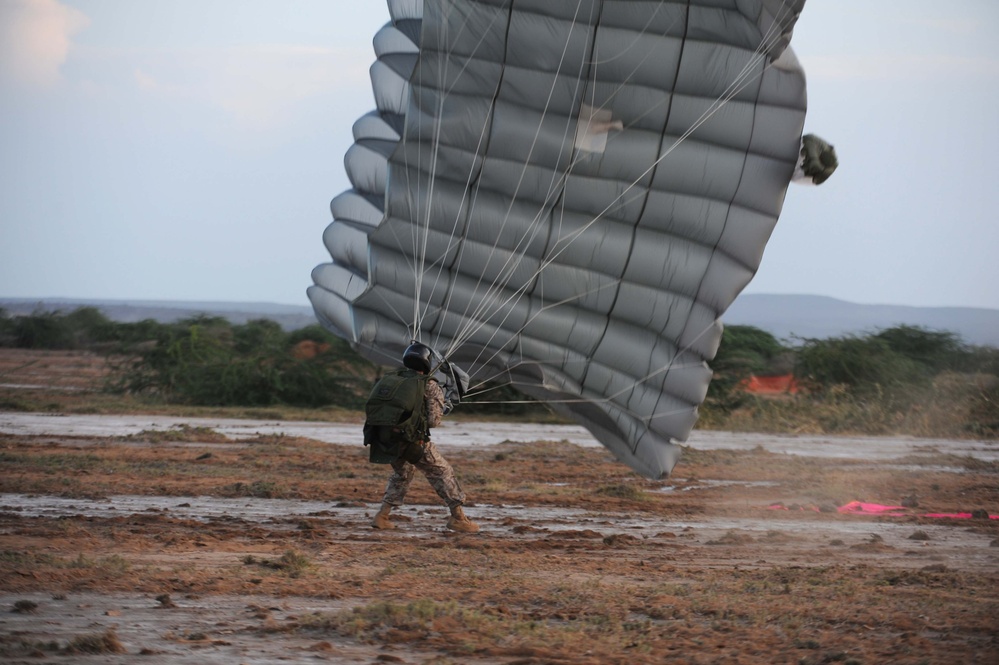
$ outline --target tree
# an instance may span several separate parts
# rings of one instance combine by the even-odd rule
[[[878,332],[873,338],[884,341],[892,351],[921,364],[934,372],[947,368],[953,368],[958,365],[965,354],[965,350],[958,335],[952,332],[932,331],[920,327],[901,325]]]
[[[893,350],[885,339],[870,336],[862,338],[853,335],[823,340],[808,338],[797,352],[795,371],[796,378],[806,383],[812,390],[823,391],[836,385],[845,386],[855,392],[869,392],[884,389],[893,389],[905,384],[912,384],[928,378],[923,366],[917,362]]]
[[[14,340],[14,345],[19,348],[42,349],[68,349],[73,348],[75,341],[71,330],[67,324],[64,317],[58,312],[49,312],[37,311],[27,316],[21,316],[14,318],[11,326]]]

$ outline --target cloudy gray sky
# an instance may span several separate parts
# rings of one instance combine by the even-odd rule
[[[328,200],[348,186],[342,165],[354,119],[373,107],[367,70],[374,57],[370,39],[389,15],[382,0],[0,0],[0,297],[263,301],[304,305],[312,267],[328,259],[320,237],[329,220]],[[746,292],[820,294],[860,303],[999,308],[999,183],[994,182],[999,139],[999,3],[990,0],[809,0],[792,42],[810,77],[807,129],[833,142],[840,156],[841,169],[822,187],[792,186],[760,271]]]

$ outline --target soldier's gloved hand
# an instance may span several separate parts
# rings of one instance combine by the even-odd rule
[[[453,409],[453,405],[451,401],[446,399],[444,402],[442,413],[443,416],[447,416]]]

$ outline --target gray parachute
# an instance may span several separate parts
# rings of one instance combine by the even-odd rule
[[[510,384],[580,422],[621,460],[651,479],[670,474],[704,399],[722,329],[719,318],[755,274],[800,156],[806,101],[805,75],[788,44],[804,0],[696,0],[676,2],[621,0],[389,0],[390,21],[373,38],[377,59],[370,71],[377,109],[357,120],[345,163],[352,188],[332,200],[333,220],[323,236],[332,260],[315,268],[308,294],[320,321],[376,363],[395,364],[413,338],[428,343],[471,374],[473,385],[487,380]]]

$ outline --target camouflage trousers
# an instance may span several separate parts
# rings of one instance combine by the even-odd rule
[[[449,508],[462,505],[466,497],[454,474],[453,469],[440,453],[432,441],[427,441],[422,458],[414,464],[401,459],[392,462],[393,473],[388,481],[383,502],[396,507],[402,505],[416,469],[421,471],[435,491],[445,502]]]

